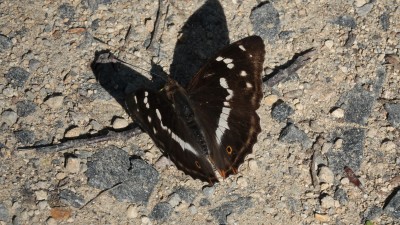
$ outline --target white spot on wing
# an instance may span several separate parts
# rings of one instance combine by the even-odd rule
[[[181,146],[183,150],[188,150],[193,153],[193,154],[197,156],[198,154],[192,146],[188,143],[187,143],[174,133],[172,131],[172,136],[171,134],[172,139],[173,139]]]
[[[223,88],[228,89],[229,88],[227,82],[225,78],[220,78],[220,84]]]
[[[228,123],[228,119],[231,109],[226,107],[223,107],[218,122],[218,126],[216,130],[216,134],[218,146],[221,142],[221,140],[222,136],[229,127]]]
[[[240,74],[240,76],[244,77],[247,76],[247,72],[243,70],[242,70]]]
[[[148,92],[146,90],[144,93],[146,97],[148,96]]]
[[[216,61],[220,61],[224,59],[223,57],[219,56],[216,58]]]
[[[148,103],[145,104],[147,105],[145,105],[148,110],[150,107]]]
[[[137,103],[137,98],[135,94],[134,98],[134,102]]]
[[[228,65],[227,63],[227,68],[231,69],[235,66],[234,65],[233,63],[229,63]]]
[[[226,89],[228,93],[228,96],[226,98],[227,101],[231,100],[233,96],[233,91],[230,89]]]
[[[230,106],[230,103],[226,101],[224,102],[224,106]]]
[[[144,99],[144,103],[147,104],[148,102],[148,98],[146,96]]]
[[[253,86],[251,83],[247,82],[246,83],[246,87],[248,88],[252,88]]]
[[[243,45],[239,45],[239,47],[242,51],[246,51],[246,50]]]
[[[233,59],[228,58],[224,58],[226,59],[223,59],[223,62],[227,64],[231,64],[229,63],[233,62]]]
[[[154,126],[153,128],[153,133],[156,134],[157,132],[156,128]]]
[[[159,120],[161,121],[162,119],[161,114],[159,110],[160,109],[156,109],[156,113]]]
[[[148,120],[150,124],[151,122],[152,121],[150,116],[148,116]]]

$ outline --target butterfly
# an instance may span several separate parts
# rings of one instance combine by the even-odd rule
[[[212,184],[219,181],[213,169],[216,168],[220,174],[224,178],[237,173],[239,166],[243,163],[246,156],[251,152],[261,130],[259,117],[255,111],[259,108],[262,95],[262,74],[265,52],[263,40],[258,36],[250,36],[233,43],[222,49],[203,66],[192,79],[186,89],[169,77],[164,87],[158,91],[147,89],[140,89],[126,96],[126,106],[131,116],[152,139],[156,145],[171,159],[178,168],[193,178]]]

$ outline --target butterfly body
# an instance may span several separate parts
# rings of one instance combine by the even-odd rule
[[[214,171],[214,166],[224,178],[237,172],[239,166],[243,163],[245,156],[252,152],[252,148],[261,130],[257,113],[262,95],[261,84],[261,73],[265,52],[262,38],[255,36],[251,36],[238,41],[222,49],[217,55],[209,60],[194,77],[186,89],[170,78],[169,78],[164,88],[157,92],[149,90],[140,90],[130,94],[126,98],[127,107],[132,116],[149,135],[160,149],[170,157],[177,167],[194,178],[213,183],[218,181]]]

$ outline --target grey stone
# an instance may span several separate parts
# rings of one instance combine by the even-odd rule
[[[356,9],[357,14],[360,16],[366,16],[372,9],[374,5],[372,4],[374,3],[368,3]]]
[[[201,200],[200,198],[199,205],[202,206],[206,206],[211,205],[210,201],[206,198],[202,198]]]
[[[253,205],[252,201],[250,197],[239,197],[238,199],[227,202],[215,208],[210,210],[211,215],[216,218],[219,224],[227,224],[227,216],[235,212],[236,213],[242,213]]]
[[[172,207],[169,203],[165,202],[161,202],[161,203],[156,204],[153,209],[150,215],[150,218],[160,221],[164,221],[171,215],[172,211]]]
[[[346,205],[348,202],[348,196],[345,190],[341,188],[339,188],[335,191],[334,195],[334,199],[338,201],[342,205]]]
[[[11,85],[11,86],[15,88],[19,87],[23,87],[27,79],[29,78],[30,74],[30,73],[26,71],[26,70],[20,67],[11,67],[7,74],[5,74],[5,77]]]
[[[2,203],[0,203],[0,221],[8,222],[9,218],[9,213],[7,207]]]
[[[35,135],[33,131],[25,130],[17,130],[19,131],[15,131],[14,134],[19,143],[23,144],[24,145],[33,144],[35,140]]]
[[[203,188],[203,192],[206,197],[210,197],[214,194],[215,190],[215,187],[213,186],[206,186]]]
[[[32,59],[30,60],[29,61],[29,67],[31,71],[35,71],[39,68],[40,64],[40,61],[36,59]]]
[[[186,188],[187,187],[177,187],[179,188],[175,189],[174,193],[178,194],[180,198],[184,201],[188,203],[192,203],[194,200],[196,196],[196,194],[195,190]]]
[[[293,108],[289,106],[289,105],[282,101],[278,101],[278,102],[274,104],[272,109],[271,114],[272,118],[280,122],[284,122],[288,117],[294,113],[294,112]]]
[[[343,27],[348,27],[352,29],[356,28],[357,26],[356,22],[354,18],[348,15],[338,16],[334,21],[331,22],[333,23]]]
[[[93,11],[97,10],[99,4],[108,4],[112,2],[114,0],[82,0],[82,4],[86,7]]]
[[[11,39],[5,36],[0,34],[0,52],[1,52],[12,47],[12,43]]]
[[[397,190],[391,195],[389,197],[386,201],[387,203],[384,207],[383,209],[384,213],[385,213],[392,217],[396,219],[400,219],[400,190],[398,187]]]
[[[16,103],[17,113],[17,115],[21,117],[25,117],[35,112],[37,107],[35,103],[31,101],[27,100],[23,100],[25,101],[20,101]]]
[[[300,142],[304,148],[308,148],[310,146],[311,142],[306,133],[298,128],[293,124],[289,123],[285,128],[283,128],[280,134],[279,140],[285,142],[289,143]]]
[[[60,191],[59,196],[61,200],[65,200],[67,202],[72,206],[76,208],[80,208],[81,207],[85,204],[85,200],[84,200],[83,196],[77,194],[70,190],[66,189]]]
[[[364,213],[363,220],[362,224],[365,224],[365,221],[370,220],[372,220],[378,217],[382,214],[383,211],[381,207],[374,205],[370,207],[369,207],[367,211]]]
[[[386,71],[384,67],[382,66],[381,66],[377,68],[376,73],[376,80],[373,86],[373,91],[375,95],[375,96],[379,96],[382,91],[383,86],[386,79]]]
[[[17,120],[18,116],[16,115],[18,114],[11,110],[5,110],[1,115],[2,119],[6,124],[10,126],[14,124]]]
[[[341,108],[345,110],[344,118],[346,122],[355,123],[362,125],[366,124],[367,120],[371,113],[373,104],[375,100],[374,93],[364,90],[361,86],[357,86],[353,89],[346,95],[344,104]]]
[[[127,175],[122,181],[122,184],[115,188],[110,191],[116,199],[120,201],[126,201],[136,203],[147,203],[148,200],[154,188],[158,181],[158,173],[152,166],[148,164],[144,161],[140,159],[132,159],[130,162],[131,166]]]
[[[363,157],[363,152],[365,136],[365,130],[360,128],[351,128],[346,130],[340,135],[343,141],[342,149],[336,150],[335,151],[331,150],[326,154],[328,159],[329,166],[335,174],[343,174],[343,170],[346,165],[351,168],[355,171],[359,170]]]
[[[100,189],[105,189],[110,188],[123,180],[128,176],[130,164],[129,159],[129,155],[124,151],[114,146],[109,147],[101,150],[92,155],[92,161],[88,162],[86,174],[88,178],[88,184],[93,187]]]
[[[265,2],[261,3],[256,7],[255,7],[251,13],[250,18],[253,28],[254,33],[258,35],[264,39],[270,41],[268,42],[273,42],[276,38],[279,32],[281,27],[279,15],[278,11],[274,7],[272,2]]]
[[[298,212],[300,211],[302,207],[302,203],[299,200],[292,197],[288,197],[287,202],[288,207],[290,210],[290,211],[294,212]]]
[[[390,24],[390,14],[388,12],[384,12],[380,17],[379,20],[380,18],[380,23],[381,25],[383,30],[385,31],[389,30]]]
[[[63,3],[65,4],[60,5],[58,9],[58,14],[61,18],[66,19],[64,18],[73,19],[75,15],[75,11],[74,7],[67,3]]]
[[[390,124],[394,127],[396,128],[400,128],[400,104],[385,103],[384,107],[388,114],[387,115],[387,119]]]

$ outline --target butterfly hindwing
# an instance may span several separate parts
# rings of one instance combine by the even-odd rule
[[[201,69],[192,80],[187,89],[199,125],[202,130],[208,145],[210,157],[222,176],[226,177],[236,172],[241,163],[243,163],[245,156],[252,152],[252,148],[261,130],[259,122],[259,118],[256,112],[260,105],[260,101],[262,96],[262,84],[261,75],[265,53],[263,41],[259,36],[251,36],[236,42],[224,48]]]
[[[131,115],[149,135],[155,143],[163,152],[167,154],[177,167],[194,178],[196,178],[213,183],[217,181],[213,168],[206,156],[201,150],[201,146],[192,133],[185,122],[176,113],[173,106],[163,91],[157,92],[146,90],[140,90],[127,96],[126,103]]]

